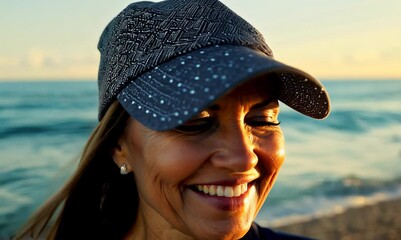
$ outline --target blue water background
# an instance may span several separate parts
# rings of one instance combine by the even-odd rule
[[[312,120],[284,106],[280,118],[286,138],[287,159],[276,184],[269,196],[257,219],[262,224],[277,225],[298,219],[341,211],[351,206],[368,204],[373,202],[401,196],[401,81],[349,81],[325,81],[324,83],[331,96],[332,110],[330,117],[323,121]],[[97,123],[97,88],[95,80],[85,82],[0,82],[0,236],[9,236],[48,196],[59,188],[77,164],[77,159],[88,136]]]

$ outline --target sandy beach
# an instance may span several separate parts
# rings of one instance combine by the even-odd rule
[[[319,239],[332,240],[330,239],[336,240],[340,239],[345,240],[395,240],[401,239],[401,199],[395,199],[381,202],[371,205],[347,209],[343,212],[335,215],[316,218],[306,221],[283,226],[274,228],[277,230],[311,237]]]

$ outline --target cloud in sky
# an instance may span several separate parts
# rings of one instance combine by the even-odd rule
[[[273,49],[277,59],[300,68],[320,78],[401,78],[401,32],[399,28],[401,24],[401,2],[397,0],[380,1],[376,0],[339,0],[335,1],[323,0],[305,0],[301,1],[289,0],[270,2],[263,0],[254,0],[251,5],[248,1],[235,1],[223,0],[223,2],[258,28],[266,38],[268,43]],[[108,22],[120,11],[131,2],[127,0],[115,1],[88,0],[84,1],[73,0],[69,1],[37,0],[22,3],[15,1],[0,1],[0,30],[8,34],[2,35],[0,47],[0,80],[25,79],[96,79],[99,57],[96,47],[99,36]]]
[[[60,57],[53,54],[47,53],[47,54],[42,50],[37,48],[33,48],[29,50],[25,59],[23,59],[23,62],[26,62],[26,67],[30,68],[39,69],[43,69],[45,68],[57,66],[57,63],[63,62],[62,61]]]
[[[98,55],[96,52],[80,54],[71,54],[69,55],[56,50],[42,49],[34,46],[19,56],[10,55],[6,56],[0,56],[0,66],[1,78],[5,80],[10,79],[42,79],[46,80],[65,79],[73,78],[74,79],[95,79],[97,75],[98,61]]]

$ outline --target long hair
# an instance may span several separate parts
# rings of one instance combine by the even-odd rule
[[[112,149],[116,146],[118,138],[123,134],[128,125],[129,115],[116,100],[110,107],[89,138],[84,149],[77,169],[64,186],[39,209],[29,220],[14,239],[22,239],[26,237],[37,239],[45,236],[49,239],[73,239],[80,238],[97,239],[115,239],[122,238],[132,226],[136,218],[138,203],[138,196],[133,173],[121,175],[117,166],[112,159]]]

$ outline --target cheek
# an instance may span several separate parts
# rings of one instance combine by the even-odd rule
[[[268,172],[275,172],[279,171],[281,167],[284,162],[285,156],[285,143],[284,138],[282,132],[275,132],[262,139],[259,139],[257,144],[259,147],[259,152],[260,160],[263,165]]]
[[[189,177],[203,164],[205,157],[200,144],[189,143],[174,141],[168,141],[164,140],[158,144],[153,145],[153,147],[146,149],[150,150],[146,152],[144,156],[144,160],[151,161],[152,169],[157,169],[158,175],[166,181],[170,182],[174,184],[178,184],[185,179]],[[155,171],[152,172],[156,173]]]

